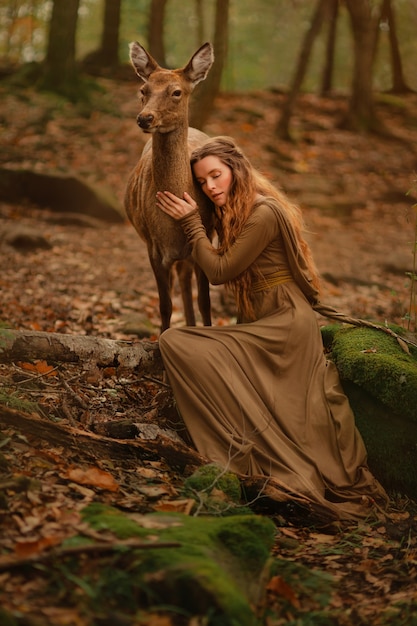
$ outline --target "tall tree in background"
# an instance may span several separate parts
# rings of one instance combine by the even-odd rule
[[[383,0],[382,3],[380,21],[387,24],[389,37],[392,75],[392,83],[391,92],[399,94],[402,93],[407,93],[412,91],[405,81],[397,34],[396,21],[394,9],[391,0]]]
[[[101,36],[100,47],[87,55],[83,60],[83,68],[95,74],[100,74],[109,70],[113,70],[119,66],[119,36],[121,9],[121,0],[104,0],[103,23]]]
[[[333,75],[335,55],[335,49],[337,29],[337,24],[339,8],[339,0],[329,0],[329,5],[327,15],[325,16],[328,22],[328,31],[326,47],[325,63],[322,76],[321,91],[321,95],[324,96],[332,91],[333,83]]]
[[[373,71],[380,16],[380,10],[374,0],[345,0],[351,23],[353,39],[354,57],[354,64],[351,91],[347,113],[342,123],[343,127],[357,131],[380,131],[380,125],[376,116],[372,83]]]
[[[76,51],[76,33],[79,4],[79,0],[54,0],[52,10],[49,31],[47,51],[41,83],[41,87],[45,88],[69,97],[73,97],[77,89],[78,79],[78,74],[75,55]]]
[[[199,129],[203,128],[213,108],[215,99],[220,89],[222,75],[227,56],[228,33],[229,17],[229,0],[216,0],[215,19],[213,43],[215,59],[213,66],[205,81],[198,86],[196,93],[190,107],[190,124]]]
[[[121,0],[105,0],[103,27],[100,47],[102,54],[102,60],[105,67],[115,67],[119,65],[119,36],[121,5]]]
[[[164,30],[165,12],[167,0],[151,0],[149,15],[148,30],[148,42],[149,52],[153,57],[162,67],[166,67],[166,57],[164,41]]]
[[[306,73],[314,42],[320,32],[322,24],[328,13],[332,0],[318,0],[308,29],[305,34],[298,59],[294,75],[292,80],[290,89],[282,107],[280,117],[276,128],[276,132],[279,137],[287,140],[291,140],[290,123],[294,110],[296,100]]]
[[[205,33],[204,24],[205,24],[204,17],[204,4],[205,0],[195,0],[195,7],[197,19],[196,45],[197,47],[201,45],[205,42],[205,38],[204,33]]]

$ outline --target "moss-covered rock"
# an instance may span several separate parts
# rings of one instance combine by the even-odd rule
[[[322,328],[323,342],[338,369],[343,386],[352,406],[358,428],[363,438],[368,451],[369,464],[372,470],[388,490],[407,494],[412,498],[417,498],[417,351],[411,346],[410,353],[406,353],[395,338],[381,331],[363,327],[347,327],[339,325],[332,325]],[[402,329],[394,328],[395,332],[400,333]]]
[[[407,495],[412,498],[417,500],[417,472],[416,468],[417,452],[417,429],[414,422],[404,419],[364,390],[349,381],[343,381],[343,387],[348,397],[354,413],[357,426],[362,436],[367,449],[369,465],[372,471],[388,491]]]
[[[124,558],[122,570],[129,573],[129,585],[123,584],[123,606],[146,608],[170,605],[195,616],[203,616],[208,626],[254,626],[258,623],[254,610],[263,588],[263,574],[267,566],[275,535],[275,525],[267,518],[254,515],[236,516],[232,518],[190,517],[180,514],[169,514],[157,513],[144,516],[127,515],[113,508],[95,503],[84,509],[83,518],[93,529],[110,531],[120,538],[142,537],[144,541],[179,543],[178,547],[173,547],[131,550]],[[116,587],[108,585],[104,579],[95,583],[95,588],[106,589],[106,594],[116,593]],[[106,596],[102,601],[119,610],[118,598]],[[114,566],[111,570],[114,580]]]
[[[235,474],[226,471],[216,464],[208,464],[201,467],[191,476],[185,480],[183,489],[184,495],[193,495],[205,491],[210,494],[214,489],[222,491],[229,499],[235,502],[239,502],[241,497],[241,489],[239,480]]]
[[[189,477],[184,482],[182,493],[184,496],[195,500],[195,505],[193,511],[198,511],[205,514],[226,516],[229,515],[242,515],[246,514],[251,515],[253,512],[249,507],[241,505],[241,486],[237,475],[227,471],[223,468],[215,464],[211,463],[200,467]]]
[[[334,334],[332,346],[332,358],[336,364],[342,379],[348,380],[358,385],[404,418],[413,421],[417,426],[417,358],[412,353],[408,354],[403,350],[395,338],[377,330],[360,328],[342,328]]]

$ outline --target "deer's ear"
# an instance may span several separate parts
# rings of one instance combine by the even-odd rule
[[[157,63],[149,53],[137,42],[132,42],[129,44],[130,60],[134,68],[137,75],[146,82],[151,74],[159,67]]]
[[[205,79],[214,61],[214,53],[212,44],[207,42],[200,47],[194,54],[188,63],[183,69],[183,73],[193,83],[193,88],[200,82]]]

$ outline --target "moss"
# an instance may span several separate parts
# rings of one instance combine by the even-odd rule
[[[334,335],[332,346],[332,358],[336,364],[342,379],[350,381],[362,388],[384,404],[406,419],[417,422],[417,359],[415,355],[404,352],[395,338],[376,330],[365,328],[340,328]]]
[[[341,326],[340,324],[330,324],[320,328],[322,337],[323,344],[326,349],[331,349],[336,333],[340,330]]]
[[[184,495],[188,496],[192,496],[196,493],[205,492],[209,494],[215,489],[222,491],[229,499],[236,503],[240,501],[241,495],[240,483],[236,475],[226,471],[222,468],[214,464],[208,464],[199,468],[193,475],[186,479],[183,490]]]
[[[20,622],[21,621],[16,618],[10,613],[4,609],[0,608],[0,624],[3,626],[18,626]]]
[[[348,397],[354,413],[357,426],[361,434],[368,452],[368,461],[370,469],[389,492],[403,493],[414,499],[417,499],[417,486],[415,465],[417,445],[417,436],[415,423],[403,418],[358,386],[348,381],[343,381],[343,387]]]
[[[263,564],[268,557],[269,552],[272,547],[271,540],[273,541],[269,527],[259,523],[259,518],[244,517],[239,519],[234,520],[232,524],[228,524],[219,530],[218,537],[225,546],[233,555],[251,562],[259,568],[259,562]]]
[[[149,535],[149,531],[141,526],[136,522],[117,510],[109,506],[97,502],[91,504],[82,511],[83,520],[90,524],[93,529],[97,531],[102,531],[104,530],[112,532],[118,539],[125,539],[133,537],[145,537]]]
[[[361,327],[348,327],[338,324],[327,326],[321,329],[324,343],[328,349],[332,350],[331,357],[337,365],[343,386],[352,407],[358,428],[364,440],[368,453],[368,460],[371,470],[389,492],[404,493],[413,498],[417,498],[417,486],[415,466],[415,459],[417,447],[417,350],[410,345],[410,354],[405,353],[396,339],[380,331]],[[400,326],[389,326],[393,331],[400,335],[405,332]]]
[[[40,411],[39,405],[37,403],[27,400],[20,395],[17,391],[10,388],[5,388],[0,391],[0,405],[4,405],[13,409],[27,413],[39,413]]]
[[[192,498],[197,502],[193,511],[198,511],[199,515],[205,514],[218,516],[245,515],[252,515],[253,511],[247,506],[241,504],[241,487],[237,475],[227,471],[215,464],[208,464],[201,467],[191,476],[185,480],[182,492],[183,496]]]
[[[106,529],[115,532],[118,537],[149,536],[162,542],[178,542],[181,546],[169,548],[155,548],[151,550],[131,550],[120,557],[119,568],[129,572],[131,586],[122,585],[124,594],[130,594],[129,598],[123,597],[123,606],[136,606],[139,598],[142,606],[170,605],[187,611],[192,615],[203,615],[208,626],[254,626],[257,622],[251,606],[258,599],[260,580],[274,542],[275,527],[270,519],[259,516],[240,516],[232,518],[198,518],[177,514],[168,515],[161,513],[146,515],[146,529],[128,515],[110,507],[95,503],[85,508],[82,513],[84,519],[95,529]],[[109,597],[114,586],[101,579],[95,583],[95,589],[106,589],[106,602],[117,607],[117,599]],[[107,575],[104,570],[100,574],[101,578]],[[115,567],[109,569],[114,574]]]
[[[314,599],[321,609],[325,608],[331,600],[332,594],[337,584],[335,577],[326,572],[310,568],[300,563],[291,561],[284,559],[277,558],[273,560],[271,568],[271,576],[276,575],[281,577],[293,591],[297,598],[303,603],[303,597],[307,600],[314,596]],[[287,609],[291,607],[287,606]]]

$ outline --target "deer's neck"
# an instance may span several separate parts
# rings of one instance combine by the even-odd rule
[[[185,189],[189,189],[191,181],[191,170],[189,158],[188,141],[188,123],[187,125],[165,134],[155,133],[152,139],[153,179],[156,187],[160,191],[168,190],[177,195],[182,195]]]

